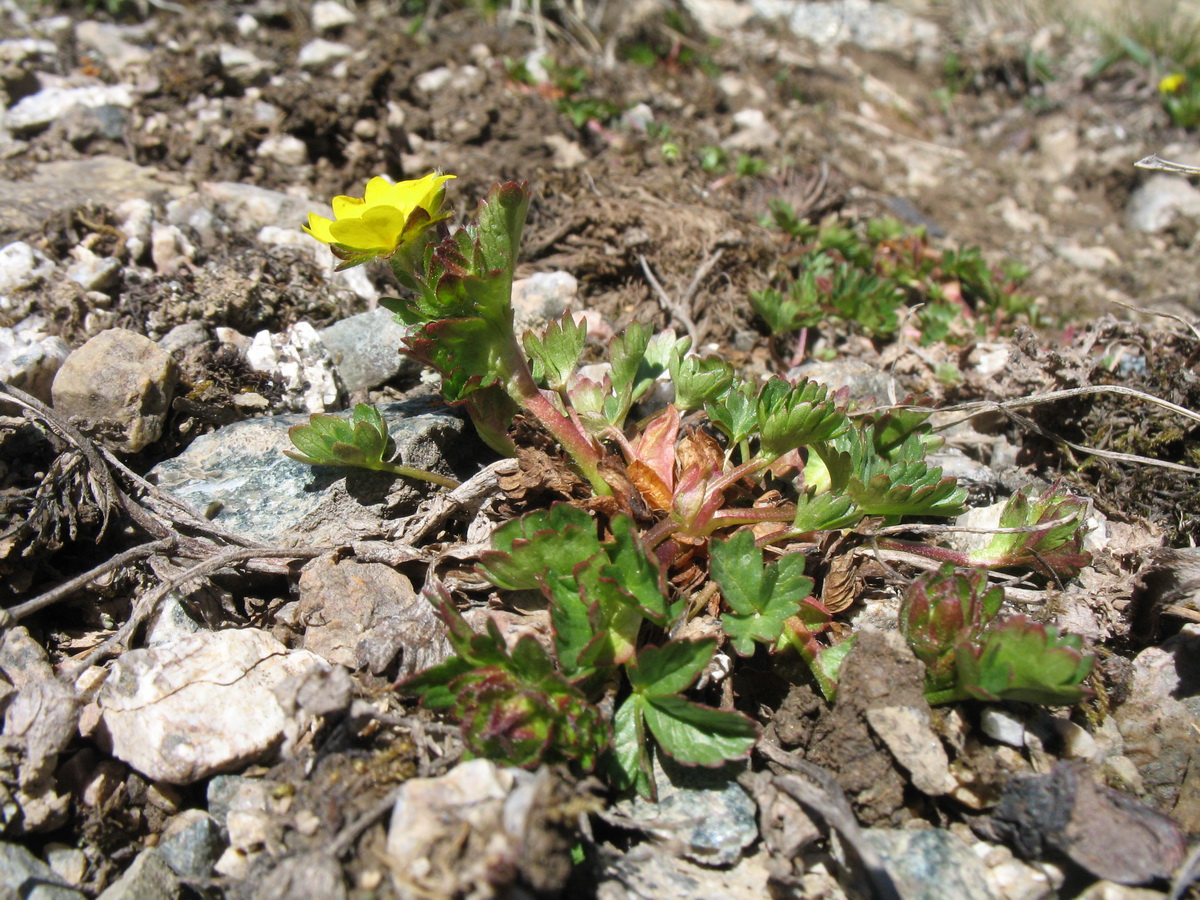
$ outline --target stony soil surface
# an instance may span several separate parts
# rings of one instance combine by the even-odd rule
[[[495,458],[431,400],[417,370],[362,358],[361,344],[387,335],[385,317],[336,331],[394,289],[381,269],[334,274],[329,252],[298,231],[307,214],[382,172],[396,178],[451,171],[451,202],[467,211],[495,180],[530,180],[536,191],[518,274],[567,273],[532,290],[533,319],[564,306],[587,312],[594,337],[639,321],[685,329],[754,375],[773,369],[769,338],[746,298],[769,282],[788,244],[759,220],[778,199],[814,220],[892,217],[926,230],[936,247],[978,245],[991,263],[1024,262],[1039,321],[1006,322],[950,347],[818,328],[809,352],[890,376],[893,388],[952,404],[1114,384],[1199,410],[1197,310],[1199,190],[1132,165],[1154,151],[1187,163],[1194,136],[1173,128],[1157,102],[1152,75],[1125,62],[1094,75],[1100,44],[1062,26],[869,4],[616,3],[483,12],[460,4],[255,2],[116,4],[119,18],[72,3],[0,3],[0,313],[6,381],[55,408],[0,398],[0,602],[12,615],[0,646],[0,868],[60,881],[60,895],[209,897],[474,896],[519,889],[579,896],[765,896],[844,896],[826,833],[888,869],[906,897],[1161,897],[1200,824],[1197,643],[1194,545],[1200,516],[1194,418],[1120,394],[1085,393],[959,432],[982,503],[1060,476],[1095,503],[1094,564],[1072,584],[1039,588],[1030,614],[1081,634],[1098,653],[1095,700],[1076,710],[945,708],[921,713],[941,757],[904,750],[888,710],[921,707],[919,674],[892,641],[863,641],[852,699],[829,706],[773,669],[734,676],[743,709],[756,709],[774,749],[757,756],[730,806],[702,806],[671,827],[563,773],[451,769],[463,753],[452,726],[415,712],[388,685],[445,652],[419,591],[431,573],[484,606],[471,563],[491,523],[535,499],[492,497],[473,519],[388,479],[318,478],[293,490],[301,503],[328,488],[333,501],[293,511],[275,449],[252,451],[278,482],[190,499],[202,517],[175,507],[139,476],[166,486],[224,455],[203,440],[252,418],[407,399],[418,425],[397,442],[465,479]],[[173,722],[218,718],[219,695],[191,708],[182,688],[212,675],[205,657],[225,642],[220,663],[275,699],[209,735],[221,735],[225,774],[151,752],[130,720],[174,697]],[[128,357],[157,396],[107,422],[86,416],[94,384],[118,380]],[[853,809],[808,818],[791,750],[835,774]],[[163,659],[117,653],[136,646],[187,662],[149,694],[119,692]],[[700,853],[693,819],[745,815],[749,830]],[[436,795],[457,789],[479,801],[471,827],[438,821]],[[870,622],[889,577],[867,572],[845,620]],[[1162,459],[1183,469],[1092,457],[1081,445]],[[265,531],[232,517],[248,497],[276,521]],[[121,337],[62,360],[110,328]],[[335,543],[354,571],[312,549]],[[944,78],[949,53],[966,61],[953,83]],[[452,774],[424,795],[415,780]],[[932,881],[904,859],[930,860]],[[948,361],[963,377],[938,379]]]

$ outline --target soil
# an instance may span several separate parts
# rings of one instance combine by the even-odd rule
[[[1129,196],[1144,179],[1134,161],[1195,137],[1170,125],[1148,72],[1121,62],[1094,75],[1100,45],[1062,26],[1014,20],[983,30],[961,12],[924,11],[941,28],[939,41],[924,48],[822,48],[758,21],[714,36],[681,6],[664,2],[598,5],[599,21],[576,21],[568,4],[548,10],[542,45],[528,15],[515,22],[501,10],[393,0],[357,4],[355,21],[330,35],[357,51],[337,67],[300,71],[296,53],[315,36],[306,3],[112,4],[42,4],[34,13],[140,26],[147,84],[115,138],[62,121],[29,135],[0,164],[0,181],[25,182],[49,162],[113,156],[156,168],[172,183],[238,182],[314,199],[354,193],[374,174],[417,178],[434,168],[456,174],[450,196],[465,213],[495,180],[528,180],[536,189],[518,275],[567,270],[579,280],[582,307],[598,311],[617,333],[632,320],[677,328],[647,273],[673,298],[688,298],[697,339],[753,374],[771,370],[770,338],[746,298],[770,282],[790,244],[760,221],[775,200],[815,222],[834,215],[851,224],[888,215],[925,230],[936,247],[979,246],[990,263],[1023,262],[1031,272],[1021,289],[1037,298],[1038,321],[1013,322],[953,347],[919,348],[906,338],[869,339],[851,329],[814,328],[811,351],[890,369],[906,389],[948,404],[1112,383],[1137,389],[1192,410],[1200,409],[1200,340],[1191,325],[1200,311],[1192,286],[1200,280],[1195,223],[1187,218],[1155,235],[1124,226]],[[70,284],[27,294],[1,325],[41,313],[73,349],[102,327],[119,326],[156,338],[194,321],[251,334],[305,320],[321,327],[366,307],[300,250],[258,243],[253,231],[228,227],[173,273],[128,258],[112,207],[83,201],[44,217],[0,218],[0,244],[26,240],[59,262],[80,242],[127,262],[107,316],[99,318]],[[1114,521],[1176,548],[1194,545],[1200,523],[1196,473],[1099,458],[1061,442],[1199,466],[1194,422],[1120,395],[1086,394],[1028,410],[1028,424],[996,424],[1019,450],[1015,465],[1046,480],[1063,477]],[[104,529],[86,487],[58,472],[63,489],[49,499],[37,490],[65,449],[59,437],[5,419],[0,452],[7,461],[2,605],[18,604],[129,546],[120,528]],[[314,769],[283,763],[268,776],[296,791],[292,812],[310,812],[318,825],[305,837],[288,831],[289,850],[323,847],[406,778],[445,769],[421,742],[398,743],[392,730],[349,721],[335,727]],[[855,709],[828,710],[811,694],[799,701],[777,685],[763,701],[801,712],[776,722],[801,746],[833,733],[842,737],[811,757],[836,769],[831,754],[861,738],[852,799],[863,823],[896,823],[917,814],[938,822],[941,811],[914,809],[906,782]],[[125,463],[142,473],[204,433],[243,416],[230,398],[251,390],[277,401],[275,389],[228,348],[211,344],[182,358],[182,385],[163,440]],[[163,815],[79,808],[53,837],[110,861],[93,872],[87,890],[98,891],[155,835]],[[1179,629],[1181,617],[1156,617],[1152,632],[1133,633],[1132,575],[1150,553],[1112,547],[1105,589],[1115,597],[1106,653],[1124,658]],[[142,574],[114,579],[95,607],[67,629],[46,614],[32,623],[55,662],[88,645],[87,632],[124,620]],[[110,62],[69,40],[56,49],[60,73],[120,81]],[[374,823],[345,857],[350,878],[378,869],[384,830]],[[271,63],[275,73],[248,84],[220,61],[224,43]],[[236,587],[240,616],[264,619],[281,579]],[[262,141],[284,134],[304,143],[300,164],[260,153]],[[1013,764],[978,751],[975,761],[994,795]],[[536,49],[555,59],[549,83],[534,84],[520,72]],[[421,77],[443,66],[476,72],[429,92]],[[974,368],[985,350],[1009,349],[1010,364],[987,375]],[[396,380],[370,395],[374,402],[410,395],[421,386]],[[36,89],[0,73],[10,105]],[[757,134],[734,118],[758,109],[773,130]],[[0,4],[0,30],[22,35],[22,17]],[[938,381],[936,365],[960,362],[962,382]],[[970,63],[949,83],[944,63],[951,53]],[[280,111],[272,121],[254,117],[261,102]],[[384,293],[394,290],[381,270],[369,275]],[[1186,591],[1161,603],[1189,609]],[[1118,696],[1122,679],[1113,673],[1104,689]]]

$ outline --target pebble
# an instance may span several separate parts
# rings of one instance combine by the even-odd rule
[[[246,231],[256,231],[264,226],[297,227],[307,222],[308,211],[316,211],[325,216],[332,216],[332,208],[322,208],[322,204],[282,192],[235,182],[207,182],[202,184],[198,195],[172,209],[168,205],[168,220],[173,224],[190,224],[188,218],[194,213],[196,206],[211,203],[217,215],[235,229]]]
[[[780,133],[767,119],[764,113],[758,109],[751,108],[741,110],[731,116],[736,130],[721,143],[727,149],[743,151],[764,150],[777,146],[780,140]]]
[[[137,453],[160,438],[178,380],[178,368],[173,359],[148,338],[122,329],[110,329],[95,336],[68,356],[55,377],[52,387],[53,406],[62,415],[78,417],[93,426],[104,430],[105,439],[122,452]]]
[[[527,278],[515,280],[512,287],[512,302],[516,326],[519,331],[527,328],[541,326],[559,317],[578,302],[578,283],[576,278],[567,271],[537,273]]]
[[[67,845],[54,843],[48,845],[45,849],[46,862],[59,877],[69,884],[77,887],[82,885],[87,873],[88,863],[87,858],[83,851]]]
[[[1126,204],[1125,219],[1128,229],[1147,233],[1156,233],[1165,230],[1180,216],[1195,218],[1200,218],[1200,190],[1183,177],[1156,173],[1148,178],[1131,193]]]
[[[180,880],[156,849],[150,848],[140,852],[129,868],[112,884],[98,896],[97,900],[182,900],[187,894]]]
[[[7,896],[27,898],[31,900],[83,900],[84,895],[70,887],[68,883],[22,845],[0,842],[0,892]]]
[[[268,374],[283,390],[282,404],[285,409],[315,413],[322,413],[344,407],[344,394],[328,351],[313,326],[305,321],[292,324],[284,333],[273,334],[264,330],[255,335],[246,354],[246,362],[253,371]]]
[[[112,257],[100,257],[84,246],[76,246],[70,251],[74,261],[66,267],[66,276],[88,291],[109,292],[120,280],[122,268],[120,261]]]
[[[988,704],[983,708],[980,714],[980,725],[983,732],[994,740],[1018,748],[1025,746],[1025,725],[1022,719],[1003,707]]]
[[[222,829],[226,827],[228,815],[232,812],[250,811],[273,812],[281,812],[272,795],[272,784],[261,779],[235,775],[218,775],[210,781],[206,791],[208,812]]]
[[[157,850],[176,874],[184,878],[207,878],[212,875],[213,869],[225,846],[218,823],[209,813],[198,809],[188,809],[173,817],[168,823],[161,836]]]
[[[293,448],[287,433],[290,426],[309,422],[304,414],[266,417],[238,422],[196,439],[181,455],[156,465],[149,475],[162,489],[201,510],[213,510],[211,518],[218,525],[243,536],[277,546],[337,544],[381,535],[385,527],[384,512],[391,491],[415,491],[387,474],[333,467],[312,467],[284,457],[281,450]],[[401,459],[412,466],[446,472],[446,457],[456,464],[461,456],[472,452],[473,443],[464,439],[464,420],[422,400],[380,405]]]
[[[320,33],[332,31],[353,24],[356,20],[355,14],[345,6],[333,0],[318,0],[312,5],[311,18],[313,29]]]
[[[1083,247],[1074,242],[1062,241],[1055,245],[1054,252],[1062,259],[1079,269],[1087,271],[1100,271],[1111,266],[1119,266],[1121,261],[1115,251],[1108,247],[1102,246]]]
[[[863,830],[863,837],[880,855],[885,868],[896,884],[904,900],[993,900],[983,864],[964,841],[952,833],[941,829],[913,830],[869,828]]]
[[[304,623],[303,648],[318,654],[327,661],[353,670],[368,667],[377,675],[386,670],[400,653],[404,653],[403,672],[414,673],[441,662],[446,656],[444,629],[431,604],[416,592],[408,578],[388,565],[347,560],[337,561],[331,556],[322,556],[304,565],[298,585],[300,622]]]
[[[125,249],[131,263],[139,263],[150,244],[151,236],[151,226],[153,219],[153,206],[143,198],[132,198],[116,205],[113,211],[118,221],[118,228],[125,237]]]
[[[313,70],[320,70],[348,57],[353,53],[353,48],[346,44],[320,38],[316,38],[303,46],[300,50],[297,57],[297,63],[302,69]]]
[[[260,143],[257,149],[257,154],[261,157],[272,160],[282,165],[292,167],[298,167],[308,163],[309,157],[307,145],[297,137],[285,134],[271,136]]]
[[[611,811],[638,823],[639,828],[659,838],[673,852],[696,862],[712,866],[732,866],[758,837],[757,808],[749,793],[726,772],[663,763],[656,754],[654,761],[654,775],[658,790],[658,799],[655,803],[640,796],[618,802]]]
[[[50,336],[45,333],[46,322],[42,317],[34,316],[23,320],[12,328],[0,327],[0,380],[30,394],[47,403],[51,402],[51,388],[55,375],[70,353],[69,347],[63,339],[57,336]]]
[[[101,57],[110,68],[119,75],[126,75],[146,67],[151,61],[151,53],[146,49],[130,41],[143,38],[142,28],[130,28],[96,21],[86,20],[75,24],[74,34],[78,42]]]
[[[832,361],[810,361],[792,369],[787,374],[788,380],[807,379],[826,385],[831,393],[844,387],[848,388],[851,400],[862,401],[872,398],[880,404],[896,403],[904,397],[905,393],[897,380],[882,368],[863,361],[849,358],[840,358]]]
[[[74,106],[92,108],[110,105],[127,108],[132,107],[134,102],[132,86],[124,84],[69,88],[59,87],[48,87],[24,98],[7,110],[4,120],[5,127],[18,134],[40,130],[60,119]]]
[[[751,0],[750,6],[759,17],[770,21],[785,20],[792,33],[824,47],[850,43],[869,50],[901,50],[917,45],[931,46],[940,40],[941,30],[931,21],[909,14],[899,7],[879,5],[868,0],[841,0],[836,4],[806,0]]]
[[[410,328],[397,321],[393,313],[381,307],[343,319],[318,332],[320,339],[329,352],[344,386],[351,396],[361,394],[402,375],[415,376],[419,370],[419,365],[397,351]]]
[[[879,706],[866,709],[865,716],[872,730],[887,746],[895,760],[908,771],[914,787],[929,796],[942,796],[957,786],[950,773],[948,756],[932,726],[929,708],[914,706]]]
[[[326,665],[317,655],[305,650],[288,650],[270,634],[254,629],[233,629],[189,636],[169,645],[129,651],[118,658],[98,697],[103,725],[112,744],[112,753],[150,779],[187,785],[215,773],[262,759],[275,748],[288,722],[272,690],[281,682],[314,666]]]
[[[0,292],[8,292],[30,287],[49,277],[55,270],[55,264],[40,251],[23,241],[17,241],[0,248]],[[1,303],[4,307],[9,304]]]
[[[219,60],[226,73],[243,86],[255,85],[265,80],[267,76],[275,71],[276,66],[272,63],[262,59],[246,49],[222,43],[218,49]]]
[[[608,900],[739,900],[771,897],[771,863],[764,852],[745,859],[730,869],[710,868],[664,852],[659,845],[640,844],[604,863],[598,877],[599,884],[596,896]],[[841,900],[845,897],[829,879],[828,890],[799,891],[794,896],[827,898],[831,900]]]

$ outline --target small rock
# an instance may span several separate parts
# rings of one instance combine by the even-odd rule
[[[552,161],[554,168],[561,170],[569,170],[577,168],[587,162],[588,156],[579,144],[559,134],[549,134],[544,139],[545,145],[550,149],[553,156]]]
[[[980,841],[971,848],[983,864],[992,895],[997,900],[1055,900],[1063,881],[1061,873],[1048,864],[1030,865],[1016,858],[1008,847]]]
[[[327,68],[337,62],[350,56],[353,52],[353,48],[346,44],[327,40],[322,38],[317,38],[305,44],[300,50],[297,59],[297,63],[300,68],[310,70],[319,70]]]
[[[869,50],[899,50],[918,45],[930,45],[940,40],[941,30],[937,25],[927,19],[909,13],[900,7],[880,6],[867,0],[842,0],[835,6],[822,2],[809,2],[793,0],[751,0],[749,5],[758,16],[768,20],[784,19],[793,34],[822,46],[837,46],[843,43],[850,43]]]
[[[257,154],[261,157],[272,160],[282,165],[295,168],[307,164],[309,160],[307,145],[301,139],[289,134],[272,136],[262,141],[257,148]]]
[[[743,787],[723,773],[662,763],[656,754],[654,761],[654,773],[659,795],[656,803],[639,796],[618,803],[613,809],[615,813],[638,823],[638,827],[657,837],[674,851],[694,861],[713,866],[732,866],[758,837],[755,802]]]
[[[347,392],[353,396],[363,393],[403,374],[415,376],[420,366],[397,351],[409,331],[408,327],[397,321],[393,313],[381,307],[374,310],[345,318],[319,332],[320,339],[328,350]]]
[[[260,759],[275,747],[287,722],[272,690],[281,682],[315,665],[326,665],[316,655],[304,650],[289,651],[268,633],[252,629],[238,629],[194,635],[168,646],[126,652],[115,662],[110,677],[97,697],[114,755],[151,779],[186,785],[219,771]]]
[[[896,883],[904,900],[992,900],[983,864],[962,839],[943,829],[911,830],[870,828],[863,831],[864,838],[879,854],[888,873]]]
[[[578,282],[574,276],[566,272],[552,272],[536,274],[514,282],[512,288],[512,301],[517,330],[540,326],[559,317],[567,310],[572,308],[578,300]]]
[[[306,322],[297,322],[280,335],[262,331],[256,334],[246,354],[246,361],[253,371],[269,374],[283,389],[283,404],[286,409],[323,413],[343,406],[344,395],[326,348],[312,325]]]
[[[81,418],[122,452],[136,453],[160,438],[178,378],[178,368],[172,358],[149,339],[130,331],[111,329],[98,334],[68,356],[57,373],[52,386],[53,405],[60,414]]]
[[[88,862],[85,853],[77,848],[62,844],[48,844],[45,850],[46,861],[55,874],[69,884],[77,887],[82,885],[87,874]]]
[[[175,873],[155,849],[142,850],[121,877],[98,896],[97,900],[180,900],[189,895]]]
[[[118,204],[113,211],[119,222],[118,227],[126,239],[126,250],[130,262],[136,263],[141,260],[144,253],[150,244],[151,226],[153,219],[153,206],[144,198],[134,198]]]
[[[74,31],[78,43],[99,55],[111,69],[119,75],[123,75],[129,70],[135,70],[145,68],[151,60],[151,53],[126,38],[140,38],[140,29],[133,29],[96,21],[87,20],[76,23]]]
[[[261,83],[277,67],[273,63],[263,60],[250,51],[246,49],[223,43],[218,50],[220,63],[225,72],[244,87]]]
[[[1183,177],[1164,174],[1156,174],[1151,176],[1131,193],[1126,205],[1125,218],[1127,227],[1133,230],[1149,233],[1161,232],[1170,226],[1179,216],[1200,218],[1200,190]]]
[[[24,98],[5,112],[4,126],[16,133],[32,132],[45,128],[61,118],[73,107],[93,108],[108,105],[129,108],[133,106],[134,100],[131,85],[118,84],[70,88],[58,87],[46,87],[37,93]]]
[[[0,895],[31,900],[83,900],[84,894],[71,888],[69,884],[22,845],[0,842]]]
[[[199,321],[189,321],[173,327],[170,331],[158,340],[158,345],[166,352],[173,354],[181,353],[193,347],[199,346],[209,341],[211,336],[207,325]]]
[[[47,336],[43,331],[45,320],[40,317],[31,317],[24,320],[14,328],[0,328],[0,381],[27,392],[45,402],[50,403],[52,383],[59,369],[70,353],[68,345],[59,336]]]
[[[228,815],[232,812],[256,811],[265,812],[276,812],[276,805],[272,795],[272,783],[260,779],[234,775],[218,775],[209,782],[206,794],[209,813],[221,828],[226,828]]]
[[[599,885],[596,896],[605,900],[737,900],[771,897],[771,862],[763,852],[744,859],[730,869],[710,868],[664,852],[656,845],[638,845],[623,853],[609,850],[598,874]],[[804,891],[795,896],[836,898],[841,894],[817,890],[812,892]]]
[[[341,866],[334,857],[321,853],[309,853],[285,858],[262,880],[253,893],[253,900],[345,900],[347,894]]]
[[[1100,271],[1111,266],[1116,266],[1120,264],[1120,258],[1111,248],[1103,246],[1083,247],[1074,242],[1064,241],[1055,245],[1054,251],[1058,256],[1077,268],[1087,271]]]
[[[334,664],[356,669],[368,664],[374,674],[380,674],[403,651],[403,673],[414,673],[442,661],[446,655],[444,627],[431,604],[416,592],[408,579],[391,567],[378,563],[362,563],[351,560],[338,561],[332,556],[322,556],[304,565],[299,582],[299,617],[305,628],[302,646]]]
[[[7,292],[29,287],[50,276],[55,271],[54,263],[42,253],[23,241],[18,241],[0,248],[0,292]]]
[[[313,5],[311,13],[311,20],[314,31],[323,33],[341,28],[353,24],[356,20],[355,14],[349,9],[335,0],[318,0]]]
[[[273,545],[332,545],[381,535],[385,527],[384,512],[392,492],[414,491],[387,474],[327,467],[311,467],[283,456],[282,450],[293,448],[287,434],[289,426],[309,422],[305,415],[267,417],[238,422],[196,439],[181,455],[157,465],[149,474],[164,490],[200,509],[214,509],[213,521],[235,533]],[[380,405],[400,459],[410,466],[445,472],[476,445],[463,439],[464,423],[460,417],[421,401]]]
[[[170,820],[162,834],[157,848],[163,859],[181,878],[210,878],[215,864],[222,852],[225,844],[220,827],[212,816],[202,810],[190,809],[182,812]]]
[[[880,706],[868,708],[865,714],[871,729],[882,739],[897,762],[909,772],[914,787],[929,796],[940,796],[951,791],[956,785],[949,772],[949,760],[945,750],[933,729],[928,707],[902,706]]]
[[[982,731],[994,740],[1018,748],[1025,746],[1025,725],[1022,719],[1006,709],[990,704],[984,707],[980,715],[980,724]]]
[[[790,370],[787,374],[788,380],[807,379],[826,385],[831,393],[844,387],[849,389],[850,398],[857,401],[863,401],[873,397],[876,403],[885,404],[895,403],[904,397],[904,392],[896,379],[883,369],[860,360],[841,358],[828,362],[810,361]]]
[[[195,257],[195,248],[177,225],[156,223],[152,226],[150,245],[151,259],[158,274],[168,276],[174,275],[178,270],[187,266]]]
[[[67,267],[66,276],[88,291],[107,292],[119,281],[122,266],[119,260],[111,257],[99,257],[86,247],[76,246],[70,252],[75,261]]]
[[[319,209],[321,204],[278,191],[235,182],[206,182],[201,187],[197,200],[210,202],[219,216],[239,230],[254,231],[269,225],[282,227],[299,225],[307,222],[308,211],[315,210],[326,216],[332,216],[332,209]],[[187,224],[187,218],[195,205],[181,203],[173,209],[168,205],[168,218],[174,224]]]
[[[1163,900],[1164,894],[1156,890],[1132,887],[1107,881],[1100,881],[1091,885],[1081,893],[1075,896],[1074,900]]]
[[[776,147],[780,140],[780,132],[768,121],[761,109],[743,109],[734,114],[732,118],[736,131],[721,143],[727,149],[744,151],[755,150],[764,150]]]

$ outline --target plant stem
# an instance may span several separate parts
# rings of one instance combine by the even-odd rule
[[[462,483],[454,479],[425,470],[397,463],[385,463],[380,467],[380,471],[386,471],[400,476],[424,481],[453,490],[459,487]]]

